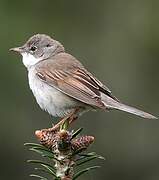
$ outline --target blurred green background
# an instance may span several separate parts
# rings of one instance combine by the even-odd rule
[[[155,0],[103,0],[99,1],[89,0],[81,0],[77,1],[71,0],[29,0],[25,1],[15,0],[0,0],[0,41],[1,45],[0,56],[1,77],[0,110],[1,117],[0,140],[1,144],[0,153],[0,179],[24,180],[31,179],[27,176],[34,171],[32,166],[28,165],[25,161],[30,158],[35,157],[33,153],[29,152],[23,146],[24,142],[36,142],[34,135],[34,131],[41,128],[50,127],[56,119],[49,116],[39,108],[28,86],[26,70],[21,61],[21,57],[12,53],[7,52],[9,48],[21,45],[32,35],[38,33],[44,33],[50,35],[64,44],[66,50],[82,61],[83,64],[113,91],[113,93],[123,101],[159,116],[159,12],[159,1]],[[84,133],[96,136],[96,141],[90,149],[106,157],[106,162],[93,162],[103,166],[99,169],[80,178],[86,180],[106,179],[113,180],[159,180],[159,121],[154,120],[150,121],[125,113],[115,111],[108,113],[98,111],[97,113],[91,112],[86,114],[76,123],[75,127],[85,127]]]

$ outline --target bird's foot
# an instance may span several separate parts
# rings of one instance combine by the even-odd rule
[[[69,126],[71,124],[77,119],[78,119],[77,113],[79,112],[79,108],[77,108],[74,110],[69,114],[61,119],[60,120],[60,121],[51,128],[49,129],[52,131],[54,131],[59,130],[60,126],[66,122],[67,121]]]

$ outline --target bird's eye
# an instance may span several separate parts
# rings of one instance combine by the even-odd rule
[[[36,46],[33,46],[29,49],[34,52],[37,48]]]
[[[51,45],[52,44],[47,44],[46,47],[50,47]]]

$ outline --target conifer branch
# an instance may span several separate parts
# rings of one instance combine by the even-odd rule
[[[32,143],[26,143],[25,146],[28,146],[30,150],[35,152],[39,154],[44,157],[47,157],[49,160],[49,162],[45,162],[37,160],[28,160],[27,162],[35,164],[42,166],[34,169],[46,173],[52,177],[51,179],[60,180],[74,180],[78,178],[83,174],[88,171],[99,167],[100,166],[95,166],[86,168],[76,172],[76,167],[80,166],[84,164],[97,158],[100,159],[104,159],[102,156],[98,155],[94,152],[88,153],[84,153],[88,148],[94,141],[94,137],[93,136],[83,135],[79,135],[83,129],[84,128],[79,128],[78,130],[74,131],[69,131],[68,129],[71,123],[66,119],[55,125],[51,128],[39,130],[36,131],[35,134],[40,144]],[[29,176],[33,177],[38,178],[42,180],[47,180],[47,178],[40,175],[32,174]]]

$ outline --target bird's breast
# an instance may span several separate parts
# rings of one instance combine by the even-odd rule
[[[56,116],[62,117],[66,115],[73,110],[75,106],[76,107],[78,103],[78,101],[66,95],[60,91],[53,87],[42,81],[37,77],[35,69],[31,68],[28,73],[29,83],[30,88],[32,91],[35,97],[37,102],[42,109],[45,110],[51,114],[51,115]]]

